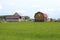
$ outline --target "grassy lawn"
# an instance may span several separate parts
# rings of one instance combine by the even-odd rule
[[[8,22],[6,23],[0,23],[0,40],[60,40],[60,22]]]

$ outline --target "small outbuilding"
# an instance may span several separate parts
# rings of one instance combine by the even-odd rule
[[[47,14],[41,12],[37,12],[37,14],[36,12],[34,16],[35,22],[42,22],[47,21],[48,16],[47,15]]]

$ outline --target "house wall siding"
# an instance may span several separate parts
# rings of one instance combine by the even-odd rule
[[[15,21],[19,21],[19,19],[13,19],[15,18],[11,19],[7,19],[5,20],[11,22]]]

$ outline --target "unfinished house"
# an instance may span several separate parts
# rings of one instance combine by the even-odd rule
[[[35,22],[42,22],[47,21],[47,16],[48,18],[47,14],[41,12],[37,12],[36,14],[35,12],[34,19],[35,17]]]

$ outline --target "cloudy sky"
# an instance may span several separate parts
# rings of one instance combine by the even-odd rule
[[[47,14],[49,18],[60,18],[60,1],[58,0],[0,0],[0,15],[10,15],[16,13],[14,12],[19,12],[19,14],[24,15],[31,16],[29,17],[34,18],[34,14],[38,11],[39,11],[43,12]]]

